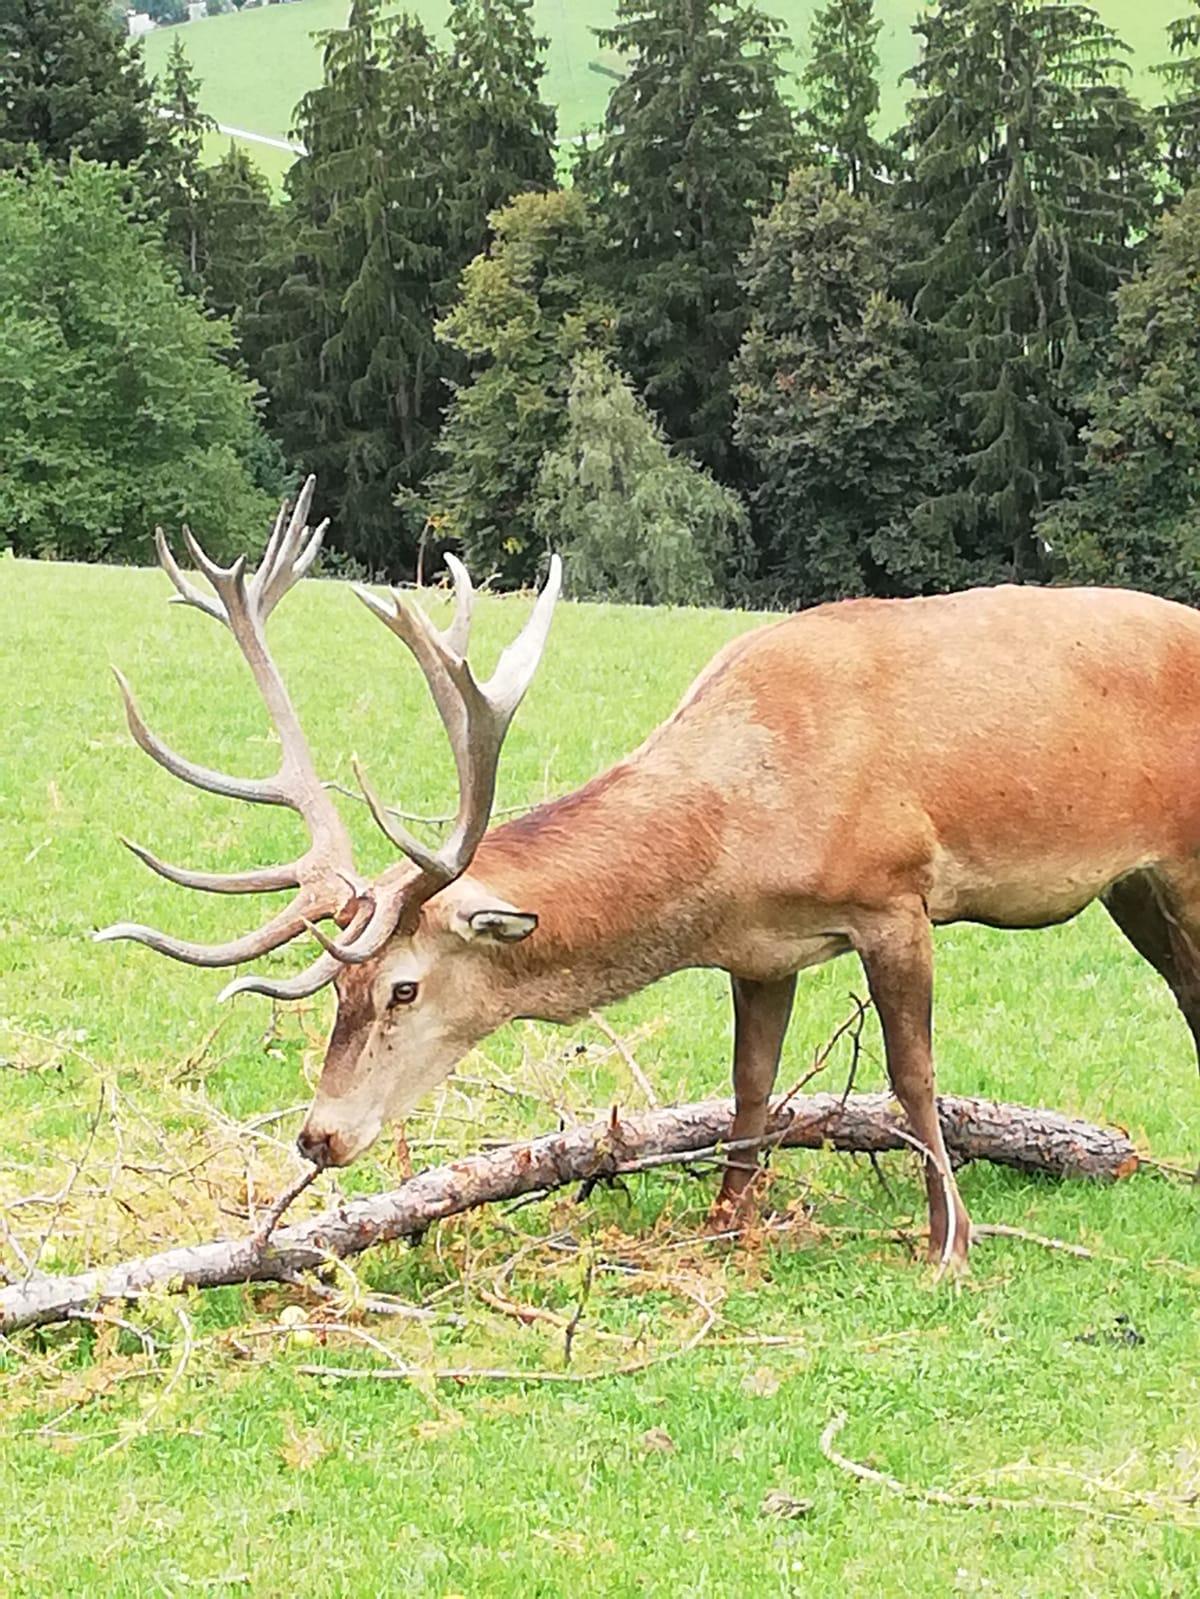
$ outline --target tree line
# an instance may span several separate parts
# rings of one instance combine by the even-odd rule
[[[451,547],[500,586],[533,582],[549,548],[564,552],[576,592],[647,602],[794,605],[857,594],[910,594],[1000,580],[1125,582],[1194,601],[1200,584],[1200,0],[1167,30],[1154,107],[1130,93],[1126,46],[1090,6],[1041,0],[936,0],[913,24],[921,44],[900,128],[879,137],[878,23],[869,0],[831,0],[815,13],[794,106],[781,24],[746,0],[621,0],[600,41],[626,63],[599,130],[563,145],[541,89],[543,47],[525,0],[455,0],[439,43],[411,16],[354,0],[344,27],[323,34],[322,80],[295,109],[299,153],[278,196],[239,148],[206,165],[203,94],[178,38],[162,79],[151,85],[105,0],[25,0],[0,25],[0,538],[20,554],[146,560],[155,523],[192,522],[227,552],[262,539],[270,501],[311,469],[335,531],[332,563],[360,575],[407,578]]]

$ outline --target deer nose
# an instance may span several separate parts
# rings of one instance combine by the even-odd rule
[[[333,1163],[332,1136],[328,1133],[313,1132],[304,1126],[297,1137],[297,1147],[301,1155],[319,1169],[323,1169]]]

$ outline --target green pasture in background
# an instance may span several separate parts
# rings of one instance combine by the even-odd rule
[[[203,84],[203,109],[222,124],[275,138],[288,138],[295,103],[321,79],[320,50],[314,34],[345,24],[347,0],[296,0],[201,20],[179,28],[160,28],[148,35],[143,48],[150,73],[162,71],[174,37],[180,36]],[[534,0],[535,23],[548,40],[543,97],[559,108],[559,136],[569,138],[600,123],[619,61],[599,46],[591,30],[611,23],[615,9],[610,0]],[[1167,56],[1165,25],[1186,10],[1185,0],[1099,0],[1097,10],[1131,48],[1132,85],[1151,104],[1161,99],[1161,86],[1149,69]],[[911,29],[920,9],[909,0],[878,0],[881,124],[889,130],[901,120],[907,93],[899,78],[916,60],[918,42]],[[815,0],[777,0],[763,8],[784,21],[795,47],[792,60],[801,62]],[[435,32],[442,31],[449,0],[411,0],[405,8]],[[250,147],[263,169],[280,176],[292,159],[287,153],[254,142]],[[213,137],[215,154],[226,141]]]

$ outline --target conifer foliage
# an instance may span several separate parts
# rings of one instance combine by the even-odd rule
[[[1167,30],[1170,59],[1155,69],[1168,86],[1168,102],[1160,109],[1166,137],[1165,157],[1171,181],[1177,192],[1186,191],[1200,179],[1200,0],[1190,0],[1190,10],[1169,24]]]
[[[128,167],[138,162],[157,141],[150,92],[137,49],[127,38],[109,0],[5,0],[0,17],[0,168],[26,168],[39,158],[65,165],[71,156]]]
[[[602,43],[627,57],[627,75],[612,91],[600,144],[584,160],[581,177],[594,196],[607,232],[610,282],[620,290],[622,350],[629,373],[672,439],[718,473],[731,471],[731,404],[727,370],[745,328],[745,312],[737,282],[737,258],[749,242],[753,218],[767,210],[782,191],[796,147],[792,115],[782,95],[781,25],[742,0],[618,0],[616,24],[598,33]]]
[[[454,0],[449,16],[451,46],[442,70],[441,100],[457,191],[453,203],[460,260],[470,260],[487,246],[489,214],[518,194],[550,188],[555,178],[555,111],[540,99],[539,84],[545,70],[540,56],[549,41],[535,34],[530,19],[532,0]]]
[[[936,427],[940,402],[922,381],[913,326],[907,311],[888,294],[890,218],[881,207],[841,190],[829,172],[802,170],[793,175],[786,196],[758,226],[743,269],[751,325],[734,365],[737,441],[756,468],[756,521],[766,532],[764,573],[768,594],[799,604],[864,593],[900,593],[951,585],[958,572],[953,547],[938,546],[936,527],[909,525],[911,508],[938,491],[948,472],[948,453]]]
[[[1092,419],[1086,431],[1087,455],[1079,487],[1045,517],[1040,531],[1065,556],[1073,582],[1111,582],[1158,591],[1194,604],[1200,602],[1200,189],[1195,188],[1160,221],[1146,269],[1117,293],[1118,314],[1109,356],[1091,399]]]
[[[960,463],[952,490],[924,509],[952,529],[977,578],[1038,574],[1042,556],[1033,531],[1036,517],[1069,479],[1076,450],[1074,406],[1092,347],[1111,320],[1111,294],[1132,267],[1134,243],[1148,216],[1153,141],[1147,119],[1120,83],[1123,47],[1090,7],[1028,0],[943,0],[916,25],[925,42],[922,60],[910,75],[915,88],[905,138],[908,169],[900,200],[924,234],[924,251],[906,273],[916,317],[931,333],[929,376],[961,407]]]
[[[876,41],[882,25],[874,13],[873,0],[831,0],[813,15],[808,44],[808,57],[800,79],[805,105],[800,120],[809,161],[828,168],[842,187],[855,194],[875,195],[880,190],[880,175],[886,163],[886,153],[873,134],[879,110],[879,65]]]

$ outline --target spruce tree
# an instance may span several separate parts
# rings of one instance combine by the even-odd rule
[[[948,453],[935,425],[938,396],[923,382],[910,315],[888,293],[894,244],[891,218],[880,206],[840,190],[830,171],[801,170],[793,175],[784,199],[757,226],[742,278],[751,312],[749,330],[734,364],[735,438],[756,469],[755,510],[764,545],[762,583],[769,597],[801,605],[863,593],[892,594],[951,587],[961,576],[956,552],[941,530],[909,516],[914,507],[942,489]]]
[[[625,364],[672,441],[690,451],[719,474],[733,472],[728,364],[745,330],[745,311],[737,280],[737,260],[749,242],[753,219],[779,198],[796,146],[793,120],[782,94],[782,26],[742,0],[618,0],[616,25],[598,32],[601,43],[628,58],[628,74],[612,91],[599,144],[581,162],[579,180],[594,194],[608,237],[609,286],[622,307],[621,341]]]
[[[287,174],[282,254],[271,264],[274,283],[247,329],[271,398],[271,422],[290,458],[317,473],[324,509],[333,513],[335,536],[369,571],[408,571],[423,516],[420,506],[397,509],[397,496],[420,493],[445,400],[434,330],[438,286],[449,278],[446,168],[437,94],[437,57],[425,31],[407,16],[382,21],[379,0],[354,0],[346,27],[324,36],[324,81],[298,105],[297,131],[307,149]]]
[[[1078,486],[1043,518],[1039,531],[1063,558],[1072,581],[1114,583],[1152,590],[1194,604],[1200,603],[1200,188],[1194,188],[1160,221],[1145,270],[1117,291],[1117,317],[1103,371],[1091,398],[1092,418],[1086,430],[1087,452]]]
[[[1177,192],[1186,191],[1200,179],[1200,0],[1191,0],[1192,10],[1169,24],[1167,31],[1171,60],[1154,68],[1168,85],[1168,100],[1159,110],[1166,137],[1166,159],[1171,182]]]
[[[600,237],[597,225],[577,190],[522,195],[492,216],[493,241],[487,253],[476,258],[463,273],[459,300],[438,326],[438,336],[461,354],[471,372],[454,393],[438,449],[444,463],[433,484],[441,535],[456,538],[471,568],[497,576],[506,586],[535,580],[540,540],[534,530],[533,488],[542,456],[562,439],[573,357],[584,349],[609,342],[614,317],[592,286]]]
[[[0,15],[0,169],[28,167],[31,153],[64,165],[72,155],[129,168],[157,143],[150,92],[137,47],[127,37],[110,0],[6,0]]]
[[[194,294],[202,291],[201,263],[205,177],[203,158],[205,136],[216,124],[200,109],[200,85],[180,37],[175,35],[162,77],[154,82],[154,101],[164,123],[151,182],[162,208],[167,240],[178,252],[185,287]]]
[[[958,412],[960,462],[952,492],[925,506],[926,514],[952,522],[964,555],[982,579],[1039,573],[1042,553],[1033,531],[1036,517],[1069,478],[1077,448],[1075,403],[1088,372],[1088,353],[1111,320],[1111,294],[1132,267],[1134,244],[1148,217],[1154,149],[1149,122],[1120,83],[1123,45],[1088,6],[1028,0],[942,0],[915,30],[924,37],[923,58],[910,75],[915,88],[905,135],[908,172],[899,197],[926,244],[905,274],[916,316],[930,333],[930,379]]]
[[[880,187],[880,174],[886,163],[885,151],[872,132],[879,111],[878,56],[876,41],[882,25],[874,13],[873,0],[831,0],[813,14],[809,38],[808,59],[799,79],[807,105],[799,118],[806,137],[806,154],[813,163],[828,167],[842,187],[855,194],[875,195]]]
[[[555,180],[555,111],[541,100],[539,85],[545,69],[539,55],[549,41],[535,34],[531,22],[532,0],[454,0],[449,19],[451,46],[440,76],[440,97],[448,161],[454,175],[451,196],[451,229],[458,234],[455,249],[464,263],[486,248],[489,214],[522,192],[548,189]]]
[[[243,312],[252,307],[260,286],[260,263],[275,251],[280,214],[273,201],[270,183],[244,148],[231,141],[228,151],[220,161],[202,170],[201,215],[198,267],[207,303],[217,315],[240,320]]]

